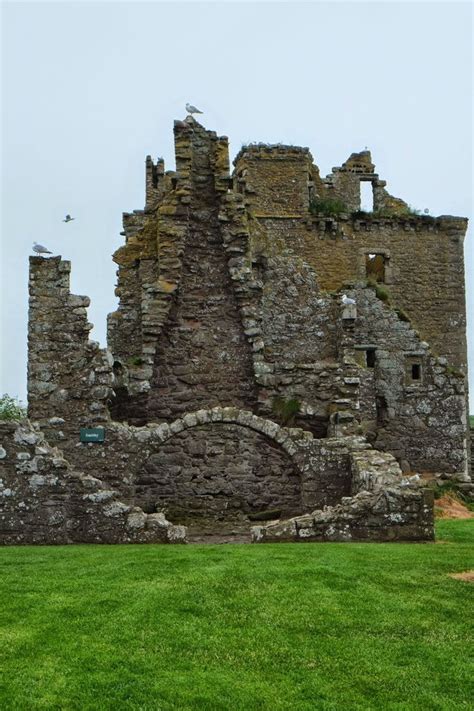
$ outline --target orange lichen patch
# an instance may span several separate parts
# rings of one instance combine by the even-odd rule
[[[163,206],[159,207],[158,211],[160,215],[173,215],[176,213],[176,209],[177,209],[175,205],[161,205]]]
[[[159,291],[166,293],[171,293],[176,290],[177,286],[176,282],[171,282],[163,279],[159,279],[157,285]]]
[[[130,238],[125,245],[116,250],[113,256],[114,261],[121,266],[127,266],[132,265],[138,259],[153,258],[156,254],[156,246],[157,226],[155,221],[150,220],[144,228]]]
[[[468,570],[470,571],[466,571],[458,573],[453,573],[449,574],[449,577],[459,580],[463,580],[462,581],[474,583],[474,570]]]
[[[438,518],[451,519],[465,519],[474,518],[474,513],[467,508],[463,502],[462,502],[454,496],[449,494],[446,494],[435,501],[435,507],[434,505],[435,515]]]

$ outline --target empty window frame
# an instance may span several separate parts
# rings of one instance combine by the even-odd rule
[[[411,376],[412,380],[421,380],[421,364],[419,363],[412,363],[411,368]]]
[[[386,258],[384,254],[378,253],[367,253],[365,257],[366,274],[366,278],[371,281],[375,281],[377,283],[385,283],[386,273]]]
[[[361,210],[365,212],[373,212],[374,206],[373,187],[372,182],[368,181],[360,181],[360,200]]]
[[[366,350],[366,366],[369,368],[373,368],[375,367],[376,357],[376,352],[375,348],[370,348]]]
[[[405,368],[406,384],[421,384],[423,381],[423,365],[422,358],[418,356],[406,356]]]

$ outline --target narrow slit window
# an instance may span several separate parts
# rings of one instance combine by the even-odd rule
[[[374,203],[373,196],[373,187],[371,182],[367,181],[360,181],[360,196],[361,210],[365,212],[373,212],[373,207]]]
[[[423,361],[419,357],[413,356],[408,355],[406,360],[405,369],[405,379],[406,385],[422,385],[424,376],[423,369]]]
[[[366,366],[369,368],[374,368],[375,366],[375,362],[376,358],[375,353],[375,349],[367,349],[366,352]]]
[[[417,363],[413,363],[411,366],[411,374],[412,380],[417,381],[421,380],[421,364]]]
[[[243,172],[238,172],[235,179],[237,193],[244,194],[244,185]]]
[[[368,253],[366,256],[366,275],[367,279],[380,283],[385,283],[385,275],[386,259],[383,254],[375,253]]]

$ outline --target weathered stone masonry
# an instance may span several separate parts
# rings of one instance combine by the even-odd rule
[[[289,540],[429,540],[433,535],[432,500],[420,482],[430,478],[449,478],[469,483],[466,405],[466,348],[462,242],[467,224],[464,218],[415,216],[404,201],[390,195],[375,170],[369,151],[355,154],[323,179],[306,148],[258,145],[244,147],[234,161],[235,171],[230,176],[227,140],[189,118],[175,122],[176,171],[166,171],[162,160],[146,159],[146,208],[124,215],[124,244],[116,253],[118,310],[108,316],[108,349],[88,340],[87,297],[70,295],[68,261],[30,257],[30,298],[28,382],[30,423],[1,426],[0,537],[4,543],[26,543],[183,541],[186,524],[190,540],[248,532],[256,519],[280,518],[279,522],[253,526],[254,542]],[[103,426],[106,441],[95,444],[79,442],[79,429]],[[360,212],[360,182],[373,185],[374,211]],[[344,292],[356,302],[345,306],[340,298]]]

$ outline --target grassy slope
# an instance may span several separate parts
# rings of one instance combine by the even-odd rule
[[[18,547],[1,549],[0,667],[4,670],[0,694],[1,709],[116,709],[169,710],[206,709],[210,711],[348,710],[472,709],[474,669],[467,656],[471,632],[473,585],[448,578],[449,572],[474,568],[473,521],[439,522],[438,535],[447,542],[438,544],[287,544],[259,546],[122,546]]]

